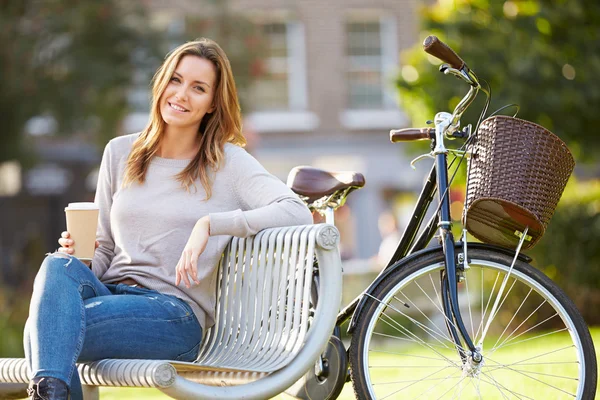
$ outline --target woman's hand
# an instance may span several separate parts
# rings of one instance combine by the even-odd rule
[[[61,238],[57,242],[62,246],[56,251],[68,254],[72,255],[74,251],[73,247],[76,243],[70,237],[70,233],[66,231],[61,233]],[[81,261],[85,264],[89,266],[92,261]],[[99,241],[95,241],[95,246],[96,250],[99,246]]]
[[[199,256],[202,254],[206,247],[209,236],[210,226],[210,221],[208,215],[198,220],[194,227],[178,263],[176,267],[176,286],[178,286],[182,280],[187,288],[191,287],[189,276],[195,284],[199,284],[197,265]]]

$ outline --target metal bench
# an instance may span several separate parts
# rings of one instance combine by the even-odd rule
[[[285,390],[312,368],[326,345],[334,327],[337,312],[341,302],[341,262],[338,249],[339,235],[336,227],[325,224],[267,229],[250,238],[233,238],[224,253],[219,268],[219,282],[217,289],[216,324],[206,333],[197,362],[190,363],[165,360],[126,360],[110,359],[77,365],[86,399],[98,399],[98,386],[155,387],[173,398],[188,399],[268,399]],[[0,359],[0,398],[25,398],[24,391],[29,380],[29,371],[24,359]],[[309,307],[315,255],[320,267],[319,301],[314,316]]]

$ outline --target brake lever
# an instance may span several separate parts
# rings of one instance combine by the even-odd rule
[[[433,153],[426,153],[428,154],[424,154],[417,157],[410,162],[411,168],[414,170],[416,170],[416,165],[415,167],[416,162],[417,162],[425,158],[430,158],[435,159],[435,157],[431,154]]]

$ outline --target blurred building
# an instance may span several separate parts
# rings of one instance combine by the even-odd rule
[[[393,79],[399,68],[399,53],[417,42],[417,2],[413,0],[371,0],[367,2],[355,0],[238,0],[226,2],[229,10],[246,16],[258,26],[266,43],[266,51],[262,66],[264,73],[242,94],[246,100],[245,113],[245,128],[255,142],[253,153],[268,170],[285,181],[290,168],[299,165],[309,165],[326,169],[360,171],[366,176],[367,186],[349,197],[348,210],[340,220],[345,254],[349,257],[367,258],[376,255],[381,240],[378,224],[379,214],[391,207],[390,200],[397,193],[415,192],[421,186],[426,167],[413,172],[401,146],[389,143],[389,129],[407,127],[409,122],[397,105]],[[173,0],[169,2],[146,1],[155,24],[161,25],[167,35],[185,30],[186,17],[214,12],[215,3],[192,0]],[[142,129],[148,115],[141,111],[130,116],[125,130],[131,132]],[[138,98],[147,97],[147,82],[141,88]],[[237,78],[253,71],[233,71]]]

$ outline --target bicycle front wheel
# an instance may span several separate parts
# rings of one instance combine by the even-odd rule
[[[443,252],[424,255],[391,274],[376,287],[359,315],[350,350],[351,373],[356,397],[362,399],[594,399],[597,373],[595,353],[589,330],[572,302],[548,277],[528,264],[518,260],[511,272],[512,257],[490,249],[468,251],[470,263],[459,286],[459,303],[463,320],[471,337],[483,356],[481,363],[461,359],[445,324],[455,324],[444,316],[440,287],[444,269]]]

